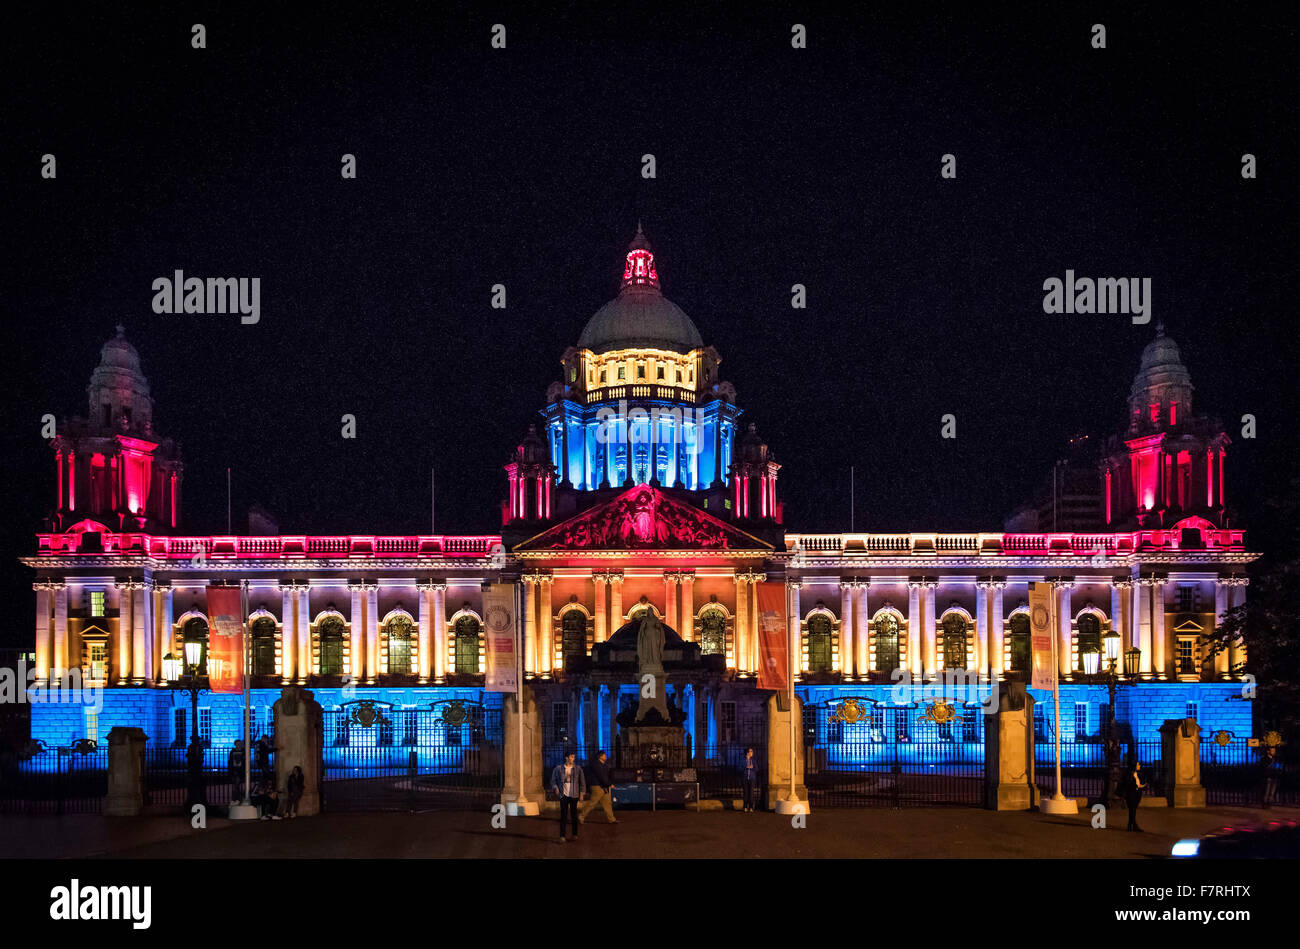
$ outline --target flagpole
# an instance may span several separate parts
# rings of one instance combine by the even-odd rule
[[[251,759],[252,755],[250,722],[251,714],[250,652],[251,646],[247,620],[248,580],[239,580],[240,590],[241,639],[243,643],[243,688],[245,701],[243,731],[244,753],[244,797],[242,802],[232,803],[229,809],[229,818],[236,820],[254,820],[258,818],[257,809],[251,804]]]
[[[1052,814],[1078,814],[1077,803],[1071,798],[1067,798],[1062,791],[1061,753],[1060,742],[1060,715],[1058,646],[1060,627],[1060,619],[1057,601],[1057,593],[1056,584],[1051,584],[1052,644],[1053,695],[1054,707],[1055,769],[1055,793],[1049,800],[1040,802],[1040,811]]]
[[[788,576],[784,582],[785,608],[784,615],[787,652],[785,673],[787,677],[787,691],[789,726],[788,760],[790,776],[790,784],[787,799],[775,802],[775,812],[784,815],[807,814],[811,811],[808,802],[801,800],[797,797],[795,703],[794,679],[795,669],[795,637],[798,626],[794,616],[792,590]],[[760,617],[760,629],[762,621]]]

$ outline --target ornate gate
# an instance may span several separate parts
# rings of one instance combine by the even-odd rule
[[[399,708],[382,701],[365,699],[344,704],[340,709],[324,712],[322,795],[325,811],[410,811],[487,807],[499,801],[503,780],[501,709],[462,699],[441,700],[416,708]]]
[[[984,758],[984,722],[979,705],[962,707],[940,698],[922,704],[894,705],[863,697],[848,697],[805,708],[806,781],[812,805],[833,807],[982,806],[983,800]]]

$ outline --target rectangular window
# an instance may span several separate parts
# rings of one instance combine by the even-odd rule
[[[378,729],[377,744],[381,746],[392,746],[394,743],[394,727],[393,716],[396,714],[390,710],[387,716],[381,715],[378,721]]]
[[[185,709],[181,708],[175,708],[173,715],[173,745],[178,746],[184,746],[187,742],[188,737],[187,730],[187,713]]]
[[[1180,612],[1188,613],[1197,611],[1199,605],[1196,586],[1185,585],[1178,588],[1178,608]]]
[[[683,380],[682,372],[679,368],[676,372],[676,381],[679,385]]]
[[[601,369],[599,380],[601,384],[605,384],[607,380],[607,375],[606,370]]]
[[[657,379],[661,380],[665,379],[665,368],[662,366],[657,366]]]
[[[1196,641],[1194,637],[1184,636],[1177,640],[1177,670],[1179,675],[1193,675],[1197,674],[1196,663]]]
[[[212,738],[212,711],[210,707],[201,707],[199,710],[199,718],[198,722],[200,739],[205,747],[210,747]]]
[[[568,703],[557,703],[552,703],[552,740],[558,743],[569,742],[569,708]]]
[[[884,715],[884,707],[874,704],[870,708],[870,717],[871,727],[870,736],[872,741],[879,742],[884,740],[884,732],[885,728]]]
[[[418,714],[416,710],[411,709],[402,711],[403,723],[403,737],[402,741],[403,745],[408,747],[417,745]]]
[[[895,739],[900,742],[910,741],[910,711],[907,709],[894,709],[894,721]]]
[[[99,742],[99,713],[92,708],[86,708],[84,712],[85,737],[93,741]]]
[[[107,647],[105,642],[94,642],[89,645],[89,659],[88,678],[91,683],[103,685],[107,678]]]
[[[639,364],[637,367],[637,379],[646,379],[646,368],[644,364]]]
[[[1034,732],[1036,741],[1045,741],[1047,737],[1045,707],[1042,702],[1036,702],[1033,708],[1033,716]]]
[[[962,713],[963,741],[973,743],[979,741],[979,728],[982,712],[980,707],[966,707]]]
[[[103,617],[105,614],[105,591],[90,591],[89,596],[89,612],[92,617]]]
[[[1185,709],[1185,717],[1195,719],[1199,721],[1199,703],[1196,701],[1187,701]]]
[[[736,740],[736,702],[721,702],[720,707],[720,720],[719,737],[721,742],[731,742]]]
[[[618,366],[617,376],[618,380],[624,380],[626,377],[625,370],[625,366]]]
[[[1084,702],[1076,702],[1074,706],[1074,730],[1076,740],[1081,740],[1087,737],[1089,733],[1088,726],[1088,703]]]

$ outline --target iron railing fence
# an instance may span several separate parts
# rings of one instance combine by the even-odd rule
[[[1098,800],[1103,794],[1107,778],[1106,746],[1102,741],[1061,741],[1062,793],[1068,797]],[[1165,794],[1161,740],[1142,740],[1122,743],[1119,761],[1116,795],[1132,756],[1136,753],[1147,788],[1143,797],[1157,797]],[[1055,742],[1043,739],[1035,744],[1035,783],[1041,794],[1051,797],[1055,792]]]
[[[48,746],[41,742],[30,742],[20,753],[9,752],[0,757],[0,813],[26,815],[61,815],[69,813],[99,813],[102,808],[102,800],[107,792],[107,747],[88,739],[81,739],[61,747]]]
[[[1221,745],[1212,740],[1203,740],[1200,746],[1201,778],[1209,805],[1262,807],[1268,790],[1272,790],[1272,804],[1300,807],[1300,758],[1288,754],[1285,746],[1276,752],[1276,763],[1271,765],[1266,761],[1265,748],[1259,745],[1251,746],[1246,740],[1236,739]]]

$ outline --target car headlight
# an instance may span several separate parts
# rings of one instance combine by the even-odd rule
[[[1191,838],[1178,840],[1173,846],[1171,853],[1173,857],[1194,857],[1198,855],[1200,844],[1200,839]]]

